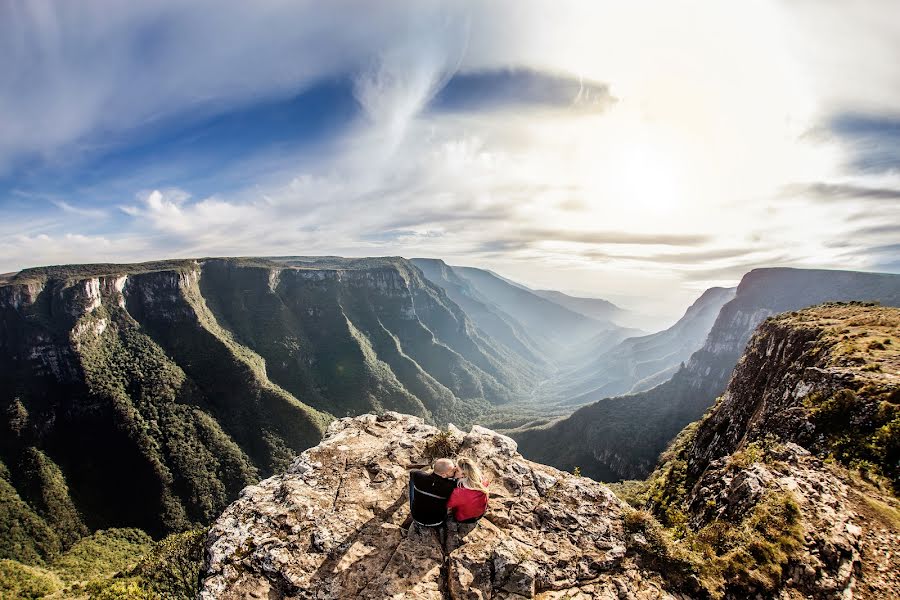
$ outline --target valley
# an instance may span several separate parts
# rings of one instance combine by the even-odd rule
[[[435,427],[482,425],[513,437],[524,458],[607,482],[647,477],[675,435],[715,404],[756,327],[768,317],[823,302],[876,301],[886,306],[900,306],[900,275],[762,268],[747,274],[737,288],[712,288],[703,293],[673,326],[653,334],[619,325],[616,320],[625,310],[605,301],[531,289],[485,270],[452,266],[436,259],[306,257],[210,258],[124,265],[104,264],[35,268],[4,276],[0,284],[0,488],[2,499],[0,557],[18,578],[26,569],[43,569],[55,590],[89,584],[53,567],[82,545],[99,543],[141,554],[183,532],[208,526],[246,487],[285,470],[297,455],[319,443],[335,419],[389,411],[412,415]]]

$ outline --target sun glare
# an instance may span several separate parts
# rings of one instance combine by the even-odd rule
[[[691,162],[696,155],[688,146],[688,142],[632,115],[608,115],[606,121],[599,123],[597,129],[585,133],[585,139],[579,150],[579,165],[583,192],[598,219],[607,225],[643,229],[652,229],[671,225],[671,218],[683,211],[688,184],[694,169]]]
[[[666,149],[643,136],[623,143],[619,155],[615,158],[610,170],[611,177],[606,183],[610,193],[631,213],[644,213],[649,211],[656,214],[670,212],[677,209],[680,193],[680,175],[676,163]]]

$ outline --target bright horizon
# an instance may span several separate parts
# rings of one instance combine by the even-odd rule
[[[147,3],[21,1],[0,8],[0,273],[46,264],[141,261],[182,256],[310,255],[434,257],[452,264],[487,268],[527,285],[611,300],[629,309],[675,318],[707,287],[735,285],[752,268],[782,266],[900,272],[900,69],[900,14],[890,2],[756,2],[738,7],[717,2],[453,2],[332,2],[164,2]]]

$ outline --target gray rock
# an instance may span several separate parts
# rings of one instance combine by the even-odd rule
[[[659,575],[638,568],[627,555],[623,516],[628,509],[599,483],[527,461],[516,452],[513,440],[478,426],[464,436],[461,453],[480,461],[492,482],[489,512],[477,525],[451,525],[444,541],[432,530],[408,526],[408,467],[421,457],[426,442],[439,431],[414,417],[390,413],[377,417],[378,427],[370,427],[376,418],[370,415],[335,421],[321,444],[303,453],[286,472],[246,489],[240,498],[227,509],[210,530],[200,598],[229,600],[250,597],[328,600],[342,598],[391,599],[594,598],[619,592],[611,580],[628,572],[626,587],[639,598],[670,598]]]

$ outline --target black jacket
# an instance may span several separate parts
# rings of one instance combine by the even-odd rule
[[[447,514],[447,502],[456,485],[455,479],[441,477],[433,473],[417,470],[410,472],[410,509],[413,519],[422,525],[429,526],[439,526],[445,522]]]

